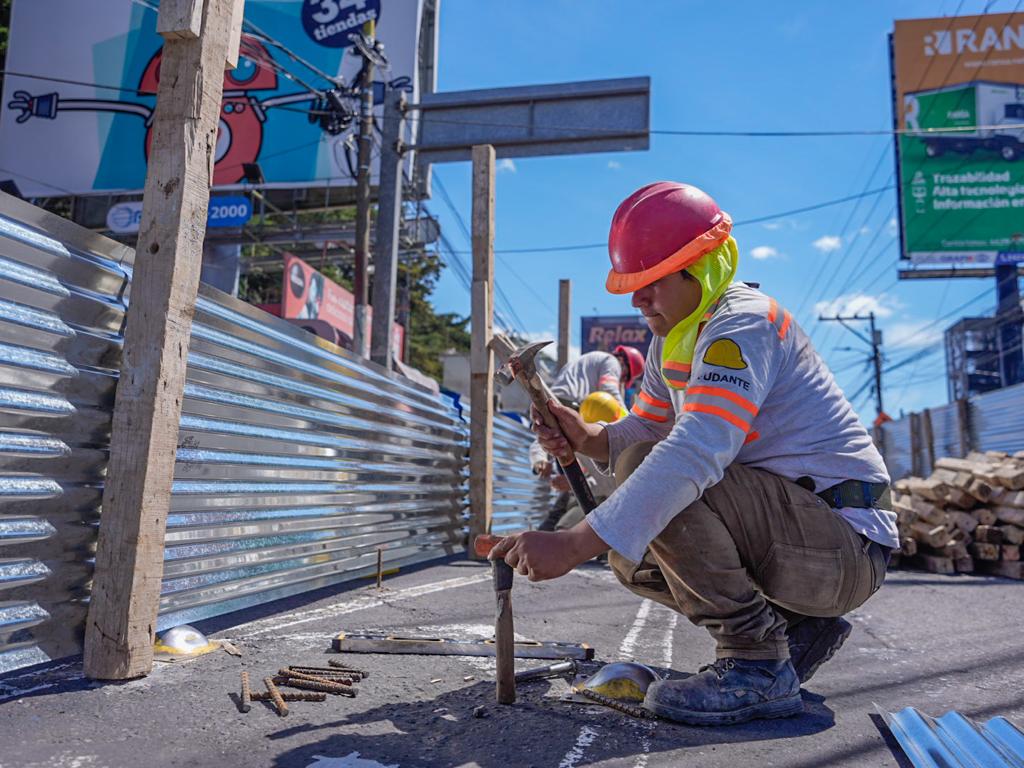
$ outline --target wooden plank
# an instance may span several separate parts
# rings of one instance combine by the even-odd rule
[[[976,571],[990,575],[1019,580],[1024,579],[1024,562],[1020,561],[1013,561],[1002,560],[996,561],[980,562],[976,563]]]
[[[950,510],[947,514],[948,519],[960,530],[969,535],[972,534],[979,524],[977,519],[973,516],[966,512],[958,510]]]
[[[920,415],[915,412],[909,413],[909,430],[910,446],[911,468],[912,475],[919,476],[924,475],[925,471],[921,455],[921,422]]]
[[[1018,545],[1024,544],[1024,529],[1013,525],[1003,525],[998,527],[1002,534],[1003,543]]]
[[[158,17],[156,30],[165,40],[176,39],[197,39],[202,31],[204,4],[204,0],[161,0]]]
[[[992,510],[999,521],[1021,527],[1024,527],[1024,509],[999,505],[992,507]]]
[[[471,370],[470,393],[471,405],[470,438],[470,537],[491,532],[493,501],[494,354],[489,347],[493,333],[494,258],[495,185],[495,153],[492,145],[473,146],[472,155],[472,236],[473,266],[471,300],[471,341],[470,360]]]
[[[189,338],[198,285],[223,86],[223,65],[227,49],[232,0],[208,0],[200,38],[168,38],[164,44],[160,79],[133,280],[127,316],[121,377],[117,386],[111,440],[84,648],[85,674],[98,679],[125,679],[147,674],[152,667],[152,651],[163,567],[163,544],[174,467]],[[173,2],[162,6],[161,15],[179,12],[184,6]]]
[[[973,534],[973,538],[977,542],[992,544],[1001,544],[1003,540],[1003,534],[1001,529],[997,527],[988,525],[978,525]]]
[[[907,479],[907,487],[912,494],[932,501],[942,503],[950,490],[949,486],[938,480],[927,479],[915,476]]]
[[[911,558],[907,558],[908,564],[915,566],[932,573],[943,574],[952,574],[956,572],[954,561],[951,558],[925,554],[918,554]]]
[[[975,564],[973,559],[969,555],[957,558],[954,561],[954,567],[957,573],[973,573],[975,570]]]
[[[236,68],[238,64],[244,13],[245,0],[232,0],[234,2],[229,30],[229,45],[226,57],[225,65],[225,69],[230,70]]]
[[[570,340],[571,281],[563,278],[559,283],[558,343],[557,362],[560,371],[568,363]]]
[[[1019,545],[1009,544],[1002,544],[1000,548],[1001,559],[1007,561],[1019,561],[1021,558],[1020,549],[1021,549]]]
[[[977,560],[1000,560],[1000,546],[997,544],[992,544],[980,542],[976,542],[968,548],[971,555]]]
[[[962,398],[956,401],[957,419],[957,425],[960,448],[960,454],[965,456],[970,452],[971,448],[969,403],[966,399]]]
[[[920,543],[936,548],[940,548],[946,545],[950,541],[949,533],[944,526],[934,526],[921,522],[916,522],[910,526],[911,536]]]
[[[925,469],[930,472],[935,466],[934,436],[930,409],[925,408],[921,418],[922,438],[925,454]]]
[[[987,525],[994,525],[997,521],[996,514],[991,509],[984,507],[979,507],[970,511],[970,514],[977,519],[980,524]]]

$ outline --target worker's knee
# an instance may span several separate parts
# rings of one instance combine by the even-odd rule
[[[624,557],[614,550],[608,551],[608,564],[619,581],[623,584],[629,586],[631,582],[632,573],[636,564]]]
[[[614,473],[617,486],[622,484],[636,469],[650,452],[656,444],[656,441],[642,441],[629,446],[621,452],[615,464]]]

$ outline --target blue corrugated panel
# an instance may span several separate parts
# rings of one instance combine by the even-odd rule
[[[954,710],[935,719],[909,707],[895,713],[889,713],[884,717],[888,726],[911,762],[917,768],[1024,768],[1024,732],[1003,717],[996,717],[983,724],[978,724]]]

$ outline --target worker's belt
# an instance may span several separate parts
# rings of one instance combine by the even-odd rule
[[[880,499],[885,495],[889,488],[888,483],[870,483],[862,481],[847,480],[815,494],[834,508],[852,507],[859,508],[872,508],[877,507]],[[814,485],[812,479],[805,476],[798,479],[796,483],[809,490],[813,490]]]

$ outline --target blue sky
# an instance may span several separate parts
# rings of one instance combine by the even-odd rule
[[[957,10],[958,0],[830,2],[825,1],[723,2],[653,0],[637,3],[573,0],[520,0],[511,4],[477,0],[442,0],[438,76],[439,91],[645,75],[651,77],[651,128],[737,131],[883,129],[891,127],[887,41],[894,19],[943,16]],[[811,138],[653,137],[649,151],[499,161],[496,213],[496,250],[606,242],[609,220],[618,203],[638,186],[663,178],[701,185],[737,222],[853,195],[893,184],[892,139],[885,136]],[[760,282],[764,291],[795,313],[851,397],[871,373],[858,363],[866,345],[836,324],[816,322],[817,311],[876,311],[890,365],[920,351],[935,352],[888,374],[882,383],[886,409],[892,416],[947,401],[942,331],[963,314],[987,314],[995,307],[994,280],[897,280],[896,193],[891,190],[853,202],[734,230],[741,252],[740,279]],[[531,334],[555,336],[559,278],[573,281],[573,345],[578,345],[580,315],[632,313],[628,298],[605,294],[606,249],[498,255],[495,278]],[[461,163],[434,167],[466,223],[470,218],[470,166]],[[452,270],[447,270],[434,297],[439,310],[469,314],[469,294]],[[436,191],[430,205],[455,249],[470,249],[458,223]],[[959,15],[1014,11],[1017,0],[963,0]],[[863,418],[873,419],[874,408],[865,391],[853,400]],[[964,311],[940,318],[973,298]]]

